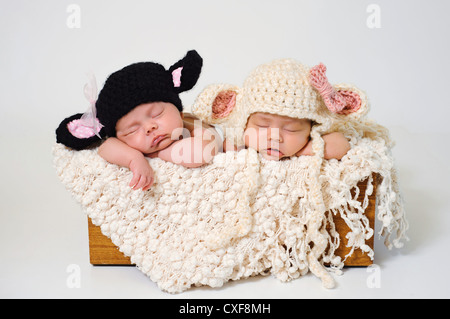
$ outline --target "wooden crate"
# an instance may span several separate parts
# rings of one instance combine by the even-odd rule
[[[90,263],[94,265],[132,265],[129,257],[124,256],[108,237],[104,236],[101,232],[100,227],[94,225],[88,217],[88,219]],[[341,242],[340,247],[336,250],[335,254],[344,258],[350,252],[350,248],[346,247],[348,240],[344,237],[350,230],[343,219],[338,216],[333,216],[336,230],[340,235]],[[345,266],[370,266],[373,262],[367,254],[358,249],[345,261]],[[369,220],[370,227],[374,230],[375,220],[375,216],[376,200],[375,196],[377,183],[377,179],[374,175],[374,190],[372,194],[369,198],[369,203],[365,213]],[[357,200],[362,201],[364,198],[367,180],[358,183],[358,185],[361,191]],[[374,245],[374,236],[365,243],[373,249]]]
[[[340,216],[333,216],[333,220],[335,224],[336,230],[340,236],[340,246],[335,250],[335,255],[344,259],[346,255],[350,253],[351,249],[352,248],[346,247],[348,240],[345,236],[351,230]],[[369,221],[369,225],[371,229],[375,229],[376,194],[376,189],[378,185],[378,175],[373,174],[373,191],[369,198],[369,202],[365,212],[365,214]],[[370,257],[359,249],[357,249],[344,262],[344,266],[369,266],[373,264],[373,262]],[[357,184],[360,190],[357,201],[362,202],[364,199],[368,180],[367,179]],[[366,240],[366,244],[373,250],[374,246],[374,235],[368,240]]]
[[[126,257],[123,253],[119,251],[118,247],[112,243],[111,239],[102,234],[100,227],[93,224],[90,218],[88,218],[89,247],[90,263],[94,265],[132,265],[129,257]]]

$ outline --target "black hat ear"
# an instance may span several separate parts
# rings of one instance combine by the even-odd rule
[[[194,87],[197,82],[201,72],[203,61],[201,57],[195,50],[190,50],[192,51],[188,51],[185,57],[173,65],[169,68],[169,72],[171,73],[174,85],[175,92],[180,93],[189,90]]]
[[[76,150],[81,150],[86,149],[93,146],[101,140],[97,135],[95,135],[88,137],[77,137],[70,132],[68,126],[71,123],[80,119],[83,114],[82,113],[78,113],[67,118],[62,121],[59,126],[56,130],[56,139],[57,143],[60,143],[66,146]],[[105,130],[106,129],[102,128],[98,133],[101,137],[105,137]]]

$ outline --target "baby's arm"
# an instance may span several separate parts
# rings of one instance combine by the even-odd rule
[[[324,154],[324,158],[328,160],[329,159],[336,159],[340,160],[351,148],[349,142],[341,132],[334,132],[322,136],[325,143]],[[310,156],[314,154],[312,150],[312,143],[310,140],[305,147],[296,154],[297,156],[306,155],[310,155]]]
[[[154,180],[154,173],[148,162],[140,151],[132,148],[116,138],[109,138],[101,144],[98,150],[98,154],[108,162],[121,166],[128,167],[133,173],[133,177],[129,185],[135,190],[141,188],[145,191],[149,189],[152,185]]]
[[[214,135],[217,134],[212,128],[207,128],[201,127],[193,130],[192,136],[172,143],[169,147],[158,152],[158,157],[166,161],[182,165],[182,166],[192,168],[199,167],[210,162],[219,150],[218,140],[221,139]]]

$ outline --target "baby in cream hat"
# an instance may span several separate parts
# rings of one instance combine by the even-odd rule
[[[192,107],[193,114],[203,121],[223,130],[225,139],[225,150],[239,150],[243,148],[253,148],[259,152],[262,160],[279,160],[302,155],[310,155],[305,173],[308,192],[307,199],[312,208],[312,212],[308,219],[307,229],[309,240],[314,243],[308,256],[309,269],[322,280],[324,286],[330,288],[334,286],[334,280],[319,261],[327,246],[327,241],[321,234],[322,220],[326,210],[320,178],[322,163],[327,159],[341,159],[350,149],[350,144],[346,137],[352,138],[350,131],[359,124],[369,109],[365,94],[352,85],[344,84],[332,86],[325,75],[326,69],[323,63],[311,68],[291,59],[282,59],[258,66],[246,79],[242,87],[225,84],[210,85],[198,96]],[[294,160],[292,164],[300,169],[299,162]]]
[[[224,130],[226,139],[224,150],[248,147],[255,149],[266,159],[277,160],[293,156],[314,155],[327,159],[340,159],[350,150],[350,144],[341,132],[333,132],[331,129],[333,121],[352,120],[361,116],[367,111],[367,104],[361,91],[349,85],[330,86],[325,75],[326,68],[323,64],[310,68],[292,59],[282,59],[258,66],[245,81],[243,87],[222,84],[209,86],[200,94],[192,108],[192,112],[201,119]]]

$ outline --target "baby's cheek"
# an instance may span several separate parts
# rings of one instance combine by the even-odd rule
[[[140,151],[144,152],[145,145],[143,144],[144,138],[139,134],[137,134],[133,136],[126,141],[126,144],[131,147]]]
[[[307,139],[303,137],[301,137],[296,144],[297,144],[297,148],[301,149],[308,143],[308,139]]]

